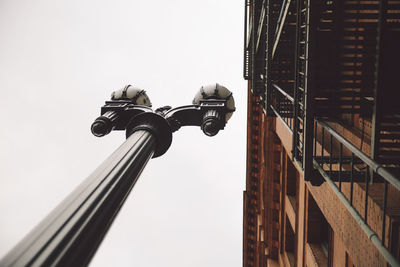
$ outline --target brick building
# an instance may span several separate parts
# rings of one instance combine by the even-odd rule
[[[246,190],[244,194],[243,238],[243,266],[358,266],[399,266],[400,252],[400,104],[397,96],[400,88],[397,77],[400,73],[400,1],[388,0],[377,1],[327,0],[245,0],[244,77],[248,82],[248,122]]]

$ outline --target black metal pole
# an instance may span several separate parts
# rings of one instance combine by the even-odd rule
[[[156,146],[156,137],[147,130],[137,130],[77,188],[57,207],[12,250],[1,260],[0,266],[82,266],[87,265],[94,254],[134,185],[148,161],[153,156]]]
[[[111,100],[106,102],[101,111],[102,115],[95,120],[91,127],[92,134],[99,137],[109,134],[112,130],[126,130],[127,140],[57,207],[13,249],[0,261],[0,266],[86,266],[93,256],[113,221],[150,158],[158,157],[164,154],[170,146],[172,141],[172,133],[183,126],[200,126],[204,133],[209,136],[213,136],[223,129],[235,109],[232,93],[226,88],[217,84],[202,87],[193,101],[193,105],[184,106],[173,109],[169,106],[165,106],[154,111],[150,108],[150,101],[144,90],[129,85],[113,93]]]

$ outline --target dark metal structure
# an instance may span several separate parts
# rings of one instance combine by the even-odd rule
[[[400,106],[394,92],[398,91],[398,79],[400,67],[400,2],[388,0],[376,1],[245,0],[245,17],[244,78],[249,81],[250,92],[249,101],[249,138],[255,143],[249,143],[251,155],[255,160],[248,168],[252,169],[250,177],[251,183],[247,185],[247,196],[254,194],[254,201],[248,200],[245,213],[247,246],[244,250],[246,267],[255,265],[256,245],[256,221],[257,201],[260,197],[259,177],[262,170],[259,151],[262,143],[259,123],[262,116],[273,117],[284,122],[292,136],[291,157],[301,171],[304,179],[314,185],[329,184],[386,260],[392,266],[399,266],[400,255],[395,240],[387,240],[389,226],[386,217],[389,206],[393,213],[398,204],[395,200],[400,194]],[[380,234],[372,230],[368,218],[368,199],[374,199],[382,209],[382,220],[379,226]],[[353,203],[353,183],[362,183],[364,190],[362,212]],[[353,132],[360,142],[356,145],[338,132],[338,128]],[[350,194],[341,192],[343,183],[350,183]],[[340,125],[334,129],[333,124]],[[366,142],[370,150],[366,150]]]
[[[152,158],[160,156],[167,151],[172,141],[172,133],[184,126],[200,126],[206,135],[213,136],[223,129],[227,121],[234,110],[234,103],[232,95],[225,87],[216,84],[202,87],[200,96],[195,98],[193,105],[184,106],[172,109],[168,106],[153,111],[150,107],[150,102],[144,90],[128,86],[121,90],[113,93],[112,101],[107,101],[102,108],[101,115],[92,125],[92,133],[97,136],[103,136],[114,130],[126,130],[127,140],[106,160],[73,192],[14,248],[0,262],[0,266],[84,266],[88,264],[94,254],[148,161]]]

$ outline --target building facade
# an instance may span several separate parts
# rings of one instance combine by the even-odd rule
[[[248,124],[246,189],[244,193],[243,238],[243,267],[262,266],[399,266],[400,252],[400,107],[398,97],[400,90],[398,79],[400,75],[400,1],[388,0],[375,1],[331,0],[245,0],[244,77],[248,82]]]

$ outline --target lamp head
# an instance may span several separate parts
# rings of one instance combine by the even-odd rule
[[[196,95],[193,101],[193,104],[200,105],[205,102],[209,102],[214,100],[219,101],[223,100],[225,104],[224,105],[224,111],[213,109],[207,110],[204,115],[201,127],[204,133],[208,136],[213,136],[217,134],[219,130],[223,129],[226,123],[231,117],[235,109],[235,104],[234,99],[232,93],[225,87],[217,83],[209,85],[202,86],[199,91]]]
[[[151,107],[152,105],[150,100],[146,93],[146,91],[137,87],[135,87],[131,85],[128,85],[123,88],[119,90],[113,92],[111,96],[111,100],[127,100],[131,101],[134,105],[139,105]]]

